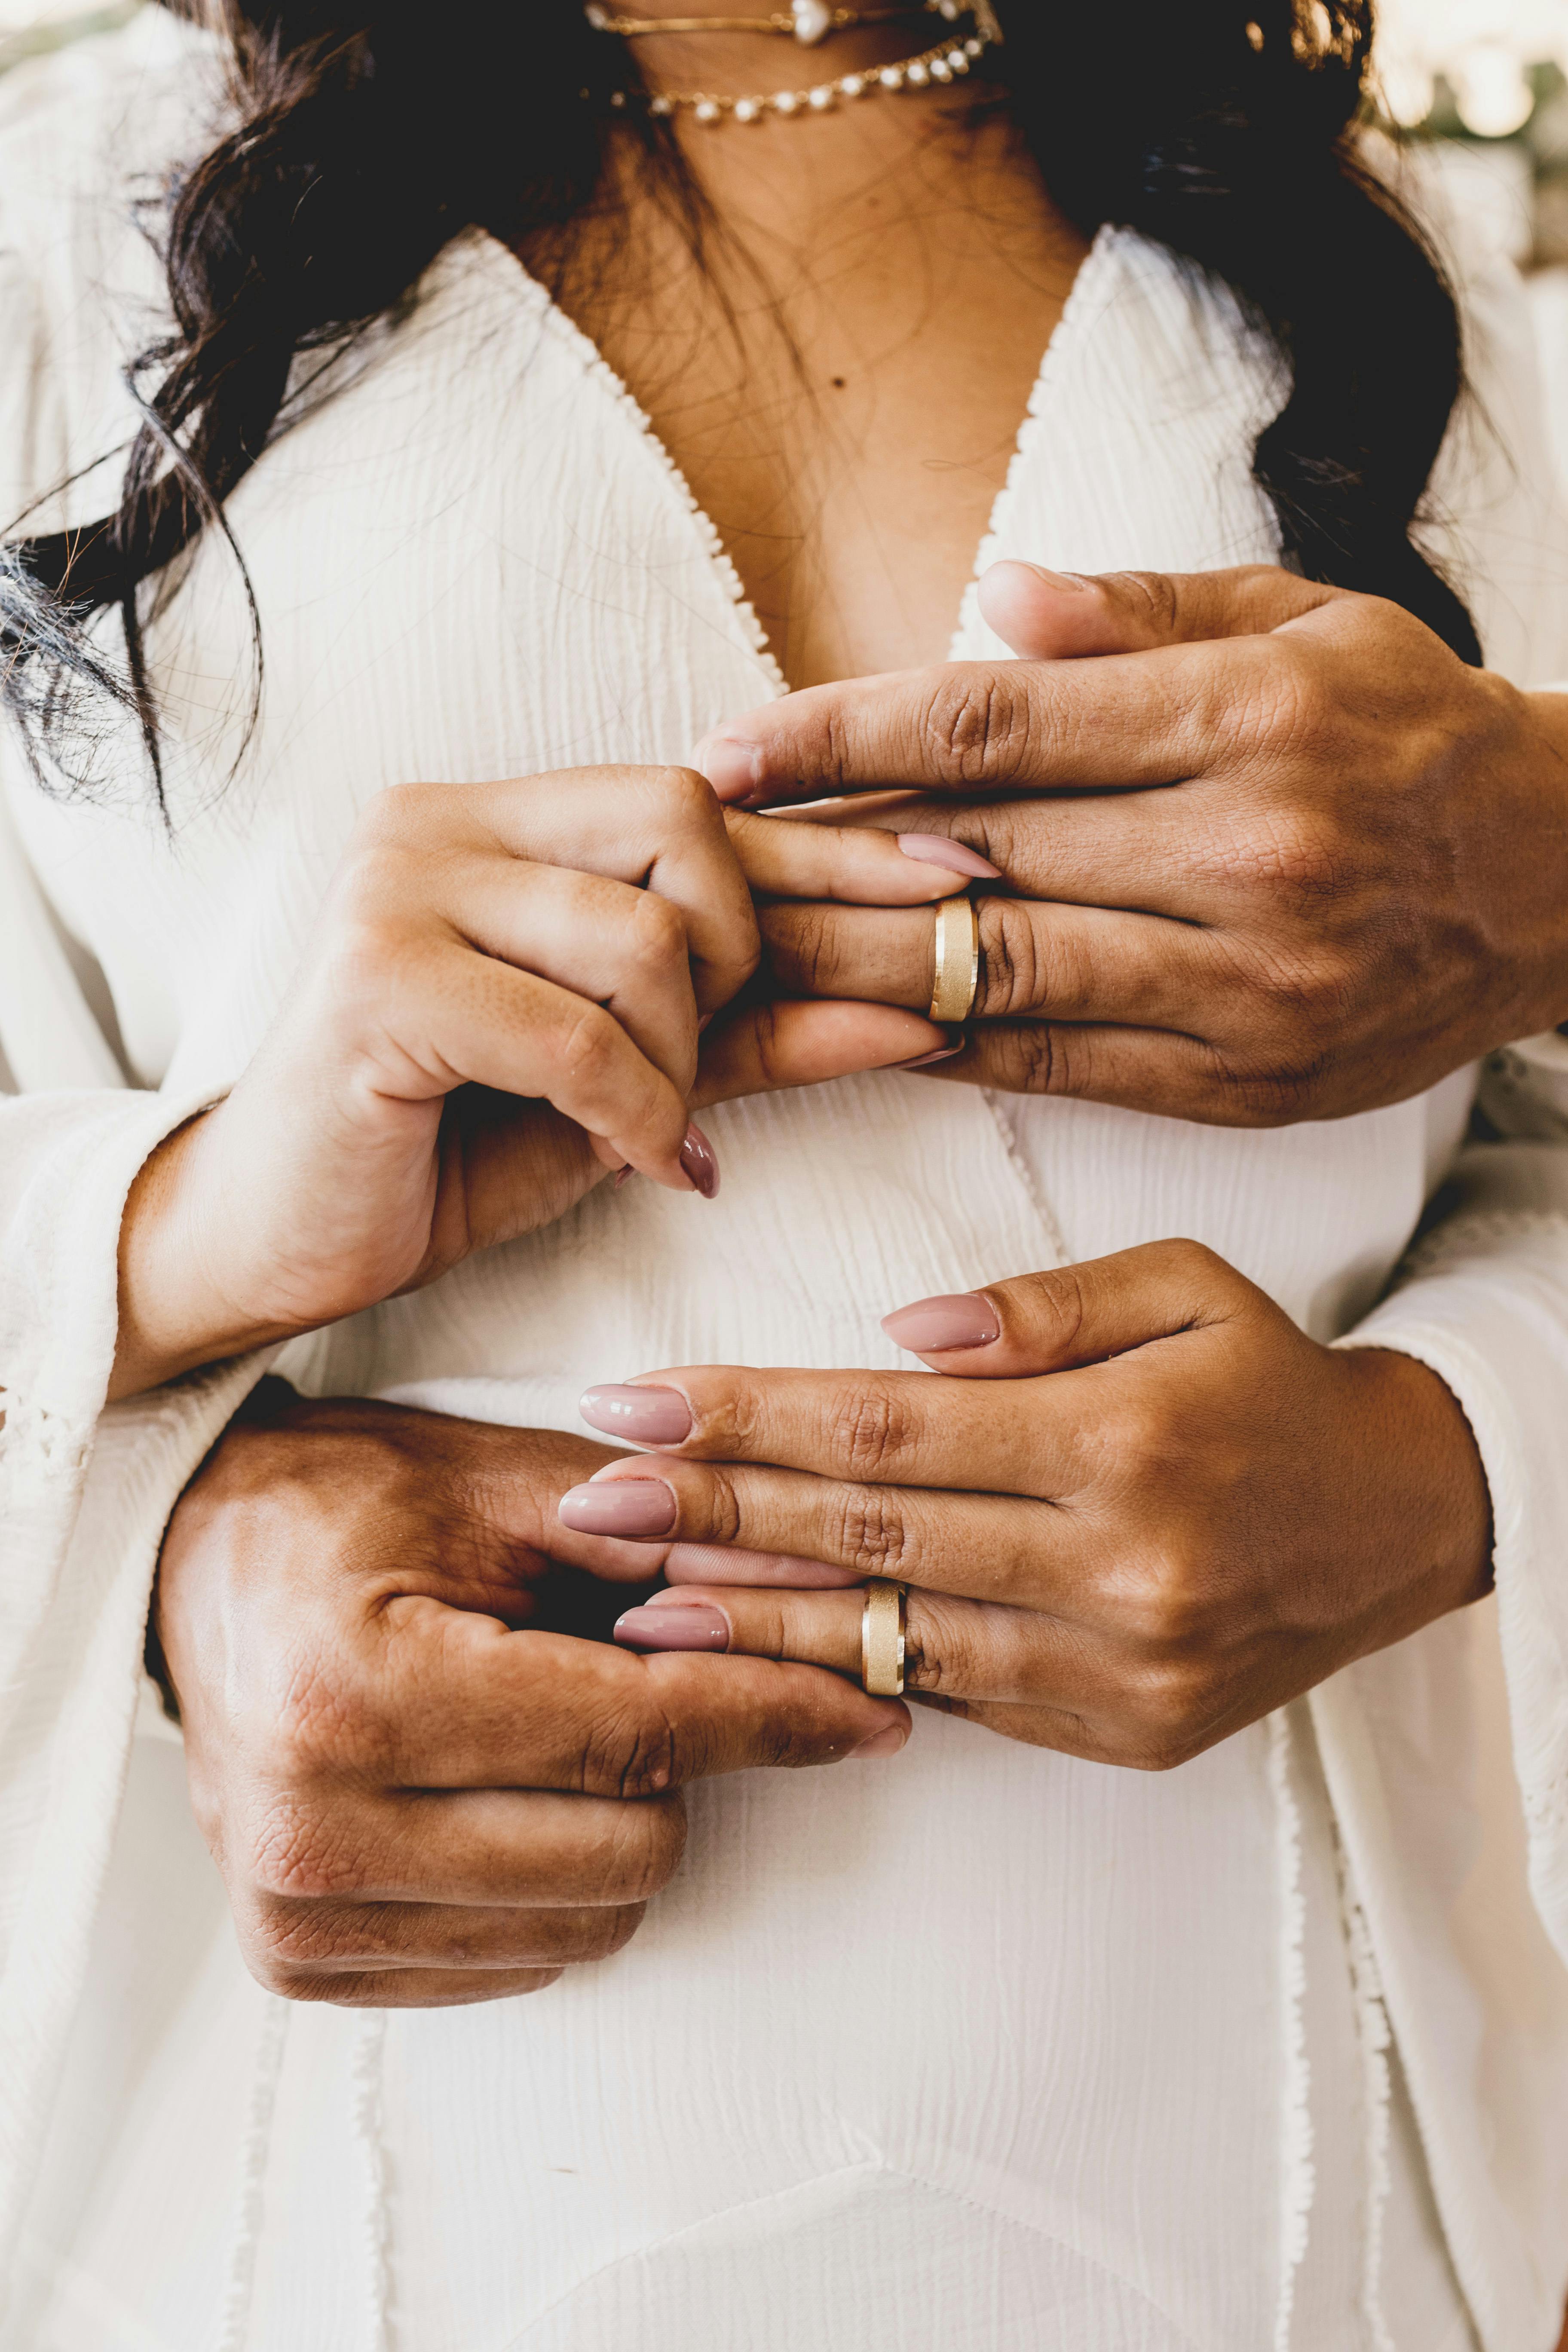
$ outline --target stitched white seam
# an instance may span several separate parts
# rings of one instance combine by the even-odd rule
[[[1287,1711],[1279,1710],[1268,1718],[1268,1775],[1275,1803],[1277,1884],[1279,1907],[1280,1977],[1283,2041],[1280,2273],[1274,2336],[1275,2352],[1289,2352],[1297,2276],[1306,2251],[1315,2189],[1310,2067],[1304,2024],[1305,1965],[1304,1958],[1305,1904],[1302,1891],[1301,1814],[1290,1782],[1291,1735]]]
[[[238,2197],[216,2352],[243,2352],[248,2333],[258,2253],[265,2205],[265,2183],[271,2145],[271,2131],[287,2034],[289,2006],[279,1995],[268,1994],[265,2000],[252,2067],[251,2087],[241,2151]]]

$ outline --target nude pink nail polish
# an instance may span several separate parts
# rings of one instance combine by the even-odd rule
[[[579,1411],[583,1419],[596,1429],[635,1444],[654,1445],[679,1444],[691,1433],[692,1415],[690,1407],[679,1391],[668,1388],[608,1384],[589,1388],[580,1399]]]
[[[680,1164],[696,1190],[707,1200],[712,1201],[719,1192],[721,1181],[719,1164],[712,1145],[696,1123],[691,1122],[679,1154]]]
[[[557,1515],[566,1527],[586,1534],[647,1539],[668,1535],[678,1522],[678,1507],[673,1490],[660,1479],[629,1479],[622,1481],[592,1482],[574,1487],[560,1497]]]
[[[982,1294],[941,1295],[917,1302],[882,1318],[881,1328],[899,1346],[923,1355],[993,1344],[1000,1336],[1000,1319],[991,1301]]]
[[[652,1652],[728,1650],[732,1632],[726,1613],[710,1603],[683,1602],[673,1605],[636,1607],[623,1613],[613,1628],[615,1639],[627,1646]]]
[[[1001,869],[965,845],[944,836],[911,833],[896,835],[900,849],[911,859],[973,878],[1003,879]]]

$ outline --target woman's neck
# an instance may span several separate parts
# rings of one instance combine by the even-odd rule
[[[562,300],[634,391],[721,537],[792,684],[941,658],[1038,367],[1086,247],[1056,209],[1005,110],[973,84],[849,101],[826,113],[708,127],[677,117],[681,155],[707,225],[697,237],[630,128],[611,169],[619,181],[603,214],[581,225],[556,280]],[[908,55],[931,17],[839,36],[811,51],[764,35],[673,36],[658,45],[694,62],[699,43],[713,86],[734,91],[808,80],[798,63],[854,41]],[[720,14],[718,0],[680,0],[680,15]]]

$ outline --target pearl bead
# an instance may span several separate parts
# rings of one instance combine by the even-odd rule
[[[658,117],[665,117],[670,115],[674,110],[671,100],[667,96],[659,95],[651,99],[649,102],[649,113]]]
[[[808,92],[808,103],[811,109],[819,112],[830,110],[834,104],[835,92],[831,87],[824,85],[814,88]]]
[[[857,74],[849,74],[841,78],[837,85],[839,92],[844,96],[853,100],[864,94],[866,84],[864,78]]]
[[[907,81],[911,87],[923,88],[931,79],[928,68],[917,59],[905,69]]]
[[[929,70],[931,79],[940,83],[948,83],[952,78],[951,69],[943,59],[939,58],[931,61]]]
[[[795,38],[802,44],[814,45],[821,41],[832,28],[832,11],[826,0],[791,0]]]
[[[718,122],[721,119],[722,110],[715,101],[710,99],[702,99],[694,107],[695,119],[700,122],[711,125]]]
[[[786,89],[774,94],[770,100],[772,107],[781,115],[789,116],[797,110],[799,101],[795,91]]]
[[[941,0],[940,13],[944,19],[950,22],[955,20],[962,12],[960,0]]]
[[[958,76],[965,75],[969,69],[969,59],[963,50],[955,48],[947,55],[946,63],[952,73]]]
[[[881,87],[894,92],[904,87],[904,74],[902,69],[894,65],[882,69],[878,77]]]
[[[610,104],[613,109],[623,109],[626,103],[626,93],[621,90],[615,90],[610,95]]]
[[[755,100],[750,97],[738,99],[732,110],[737,121],[744,123],[753,122],[759,119],[762,111],[761,104]]]
[[[964,53],[972,59],[976,58],[982,55],[984,44],[972,37],[963,43]]]

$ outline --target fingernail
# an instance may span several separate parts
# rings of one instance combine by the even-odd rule
[[[921,1068],[951,1057],[962,1052],[967,1042],[965,1033],[960,1029],[945,1033],[951,1037],[956,1036],[956,1040],[919,1056],[892,1066],[896,1069],[909,1070]]]
[[[1062,593],[1085,593],[1090,586],[1090,582],[1084,576],[1057,571],[1031,562],[1026,566],[1047,587]]]
[[[751,796],[763,783],[763,764],[761,746],[745,739],[716,734],[699,746],[694,755],[694,764],[706,776],[720,802],[734,803]]]
[[[896,835],[899,848],[911,859],[975,878],[1003,878],[1001,869],[966,845],[944,836],[911,833]]]
[[[558,1504],[558,1516],[564,1525],[582,1533],[635,1538],[667,1536],[677,1523],[678,1508],[673,1490],[661,1480],[646,1479],[583,1484],[563,1494]]]
[[[679,1154],[680,1165],[698,1192],[707,1200],[712,1201],[719,1192],[721,1181],[719,1166],[712,1145],[696,1123],[691,1122]]]
[[[645,1444],[675,1444],[690,1435],[693,1415],[687,1401],[678,1391],[661,1387],[608,1384],[590,1388],[580,1399],[579,1413],[591,1426],[607,1433]]]
[[[616,1620],[613,1631],[616,1641],[647,1651],[727,1651],[731,1636],[731,1623],[723,1612],[712,1604],[684,1602],[658,1607],[645,1605],[628,1610]]]
[[[864,1759],[895,1754],[907,1743],[909,1734],[902,1727],[895,1724],[888,1727],[869,1737],[849,1751],[847,1760]]]
[[[1000,1336],[1000,1322],[993,1304],[982,1294],[942,1295],[917,1302],[882,1318],[881,1328],[900,1347],[922,1354],[982,1346],[994,1342]]]

